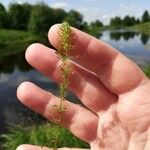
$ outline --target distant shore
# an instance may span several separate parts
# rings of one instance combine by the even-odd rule
[[[144,23],[132,26],[133,27],[129,27],[131,30],[135,30],[133,31],[139,32],[146,35],[150,36],[150,22],[146,22],[148,23]]]

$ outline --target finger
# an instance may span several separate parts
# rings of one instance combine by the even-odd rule
[[[106,89],[106,88],[102,83],[98,77],[94,74],[83,68],[75,63],[71,62],[72,70],[69,79],[70,84],[69,87],[71,91],[73,91],[84,104],[86,106],[90,109],[96,113],[97,113],[108,108],[112,103],[116,102],[117,98],[117,96],[113,93]],[[57,82],[60,82],[61,78],[61,68],[60,61],[55,52],[52,50],[40,44],[33,44],[27,49],[26,54],[26,58],[29,63],[35,68],[44,74],[51,78]]]
[[[54,150],[54,148],[50,148],[38,146],[25,144],[24,145],[20,145],[19,148],[18,146],[16,150]],[[84,149],[72,148],[57,148],[57,150],[86,150],[88,149]]]
[[[71,55],[79,55],[79,59],[76,60],[76,62],[90,70],[96,73],[107,88],[108,88],[113,92],[117,94],[120,94],[128,91],[136,87],[142,80],[146,78],[145,76],[139,68],[132,62],[126,57],[115,49],[103,42],[93,37],[74,28],[72,28],[72,33],[73,41],[72,43],[73,47]],[[54,45],[57,49],[59,46],[58,35],[59,29],[59,25],[53,25],[49,31],[49,39],[52,45]]]
[[[26,144],[24,144],[19,146],[18,146],[16,150],[54,150],[46,147],[44,147],[38,146]]]
[[[57,97],[50,93],[43,90],[39,88],[35,85],[29,82],[24,82],[18,87],[17,94],[18,99],[25,105],[36,112],[39,113],[48,119],[48,120],[60,122],[61,124],[70,130],[73,134],[82,139],[88,142],[92,141],[95,138],[96,134],[97,127],[98,121],[98,117],[94,114],[88,110],[78,105],[72,103],[68,101],[64,101],[62,105],[61,104],[62,108],[67,108],[60,112],[59,111],[58,106],[60,106],[60,98]],[[89,130],[90,128],[90,132],[89,134]]]

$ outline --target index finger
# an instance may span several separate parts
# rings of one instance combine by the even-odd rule
[[[125,56],[118,51],[114,48],[103,42],[83,32],[78,30],[79,29],[72,28],[72,38],[73,36],[72,44],[73,46],[72,51],[70,55],[77,56],[79,56],[79,58],[75,60],[77,63],[90,70],[97,74],[97,75],[108,89],[116,94],[121,94],[129,91],[137,87],[143,80],[147,79],[143,72],[140,69],[140,68]],[[50,28],[48,36],[51,43],[54,47],[58,48],[59,46],[58,34],[59,30],[59,24],[55,25]]]

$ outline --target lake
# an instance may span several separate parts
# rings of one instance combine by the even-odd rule
[[[0,57],[0,112],[0,132],[4,132],[5,127],[9,124],[20,124],[25,122],[29,122],[32,120],[41,121],[42,117],[37,117],[37,114],[34,113],[27,108],[22,105],[17,99],[16,94],[16,90],[19,84],[23,82],[24,81],[31,81],[39,86],[44,89],[51,91],[55,94],[59,93],[58,92],[58,88],[56,84],[52,81],[45,77],[41,74],[28,65],[24,58],[24,50],[23,50],[21,51],[20,51],[16,54],[10,53],[10,55],[4,56],[6,55]],[[150,65],[150,37],[134,32],[122,30],[114,30],[110,31],[105,31],[101,34],[100,35],[100,39],[111,45],[116,48],[127,56],[140,66],[145,66]],[[80,101],[76,101],[77,103]]]

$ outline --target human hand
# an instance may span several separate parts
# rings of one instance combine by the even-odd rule
[[[75,135],[81,139],[87,141],[90,145],[92,150],[97,150],[101,149],[108,150],[150,150],[150,81],[136,65],[126,57],[115,49],[99,40],[84,33],[74,28],[72,28],[75,39],[73,44],[74,46],[70,55],[79,56],[79,58],[73,61],[71,61],[73,68],[72,72],[69,78],[70,80],[70,90],[76,94],[81,101],[88,109],[82,107],[67,101],[64,102],[67,107],[66,111],[62,112],[61,124],[67,128]],[[32,83],[24,82],[18,88],[17,95],[21,102],[31,109],[41,114],[49,120],[51,120],[59,115],[54,109],[49,109],[53,106],[59,104],[59,98],[48,92],[41,89]],[[53,50],[40,44],[33,44],[26,50],[26,60],[36,69],[57,82],[60,81],[59,73],[61,69],[59,59]],[[50,41],[55,47],[59,46],[57,35],[59,29],[59,25],[54,25],[50,30],[48,36]],[[23,145],[18,148],[18,150],[37,150],[41,149],[40,147],[28,145]],[[70,149],[63,148],[59,150],[72,150]],[[80,150],[78,149],[71,149],[74,150]]]

